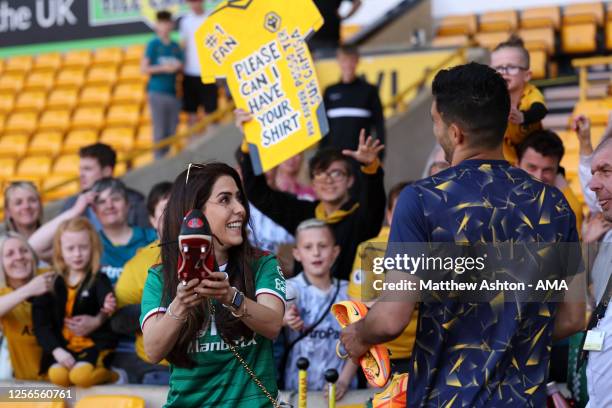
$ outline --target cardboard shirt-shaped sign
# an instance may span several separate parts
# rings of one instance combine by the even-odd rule
[[[254,119],[245,124],[244,130],[255,173],[259,175],[317,143],[328,131],[324,105],[311,55],[304,39],[310,34],[321,27],[323,20],[315,4],[310,0],[231,0],[223,3],[209,16],[195,34],[204,83],[214,83],[217,77],[226,79],[237,107],[252,113]]]

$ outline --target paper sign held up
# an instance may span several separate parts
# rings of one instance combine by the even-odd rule
[[[254,119],[246,124],[244,130],[255,172],[259,175],[317,143],[329,131],[323,101],[311,55],[304,40],[308,35],[321,27],[323,20],[312,0],[243,0],[223,2],[205,21],[195,34],[204,83],[214,83],[217,78],[226,78],[229,87],[237,107],[252,113]]]

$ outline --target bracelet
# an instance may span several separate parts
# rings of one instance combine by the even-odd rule
[[[184,323],[187,322],[188,319],[186,318],[182,318],[174,314],[171,309],[171,305],[169,305],[166,310],[166,314],[173,319]]]

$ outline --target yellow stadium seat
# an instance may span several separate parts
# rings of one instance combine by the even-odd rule
[[[58,74],[55,82],[56,84],[56,88],[63,87],[67,87],[72,88],[77,87],[81,87],[85,80],[85,68],[66,68],[61,70]]]
[[[570,54],[590,53],[596,51],[597,47],[596,39],[597,27],[593,21],[589,23],[573,24],[564,24],[561,30],[561,45],[563,53]]]
[[[114,66],[107,66],[99,67],[93,66],[88,73],[86,82],[90,85],[93,84],[103,84],[112,85],[116,81],[117,77],[117,68]]]
[[[131,45],[133,46],[126,47],[124,54],[124,62],[140,63],[144,55],[145,51],[145,45],[143,44]]]
[[[15,100],[14,94],[11,92],[3,92],[1,93],[0,94],[0,113],[6,113],[10,112],[13,108]]]
[[[495,48],[499,43],[506,41],[510,37],[510,33],[506,32],[492,32],[488,33],[477,33],[474,38],[476,42],[482,47],[491,50]]]
[[[30,142],[27,152],[28,155],[46,155],[55,156],[61,152],[63,141],[63,132],[59,131],[40,131],[33,136]]]
[[[0,158],[0,179],[5,179],[14,175],[16,164],[16,158]]]
[[[76,105],[78,98],[78,88],[61,88],[52,91],[49,95],[47,102],[47,108],[52,109],[62,108],[71,109]]]
[[[453,36],[441,36],[435,37],[432,41],[432,47],[440,48],[445,47],[458,47],[467,46],[470,41],[468,36],[464,35],[457,35]]]
[[[24,86],[24,90],[42,90],[47,91],[52,88],[54,84],[55,72],[53,71],[34,71],[28,76]]]
[[[477,30],[477,22],[476,15],[458,15],[454,16],[448,16],[443,18],[438,25],[437,34],[438,36],[461,35],[469,35],[474,34]]]
[[[547,68],[548,60],[547,53],[543,50],[529,50],[530,60],[530,68],[532,72],[532,79],[543,79],[547,77]]]
[[[113,94],[112,99],[113,104],[120,103],[135,103],[140,104],[144,101],[145,97],[145,88],[144,84],[139,82],[129,83],[120,84],[116,86]]]
[[[27,150],[28,145],[29,141],[29,136],[26,134],[7,134],[0,138],[0,155],[7,157],[20,157],[24,156]]]
[[[148,103],[144,103],[142,107],[140,118],[140,125],[149,125],[152,123],[151,119],[151,115]]]
[[[150,152],[148,152],[140,155],[132,159],[131,162],[133,168],[136,168],[144,166],[154,162],[155,158],[154,159],[154,154]]]
[[[79,107],[74,111],[72,122],[72,126],[74,129],[79,128],[99,129],[104,123],[104,108],[100,107]]]
[[[39,111],[43,109],[45,105],[46,97],[46,92],[40,91],[33,91],[29,92],[24,92],[18,95],[17,100],[14,107],[14,111]]]
[[[112,147],[117,151],[127,153],[134,148],[134,129],[131,127],[106,127],[102,132],[100,138],[100,142],[107,144]]]
[[[555,52],[555,36],[553,28],[537,28],[535,29],[521,29],[518,33],[519,35],[525,43],[525,47],[529,50],[540,49],[544,49],[549,55],[553,55]]]
[[[118,47],[111,47],[109,48],[101,48],[94,51],[93,66],[111,65],[116,66],[122,62],[123,58],[123,49]]]
[[[62,152],[72,154],[77,152],[83,146],[89,145],[98,142],[98,132],[90,129],[85,129],[83,130],[74,130],[69,132],[66,137],[62,147]]]
[[[577,24],[594,21],[598,26],[602,26],[604,21],[604,8],[602,2],[596,3],[581,3],[569,4],[564,7],[563,14],[563,24]]]
[[[34,65],[34,70],[46,70],[55,71],[61,67],[62,61],[62,55],[58,52],[54,52],[48,53],[38,55],[35,60]]]
[[[122,66],[120,70],[118,79],[119,83],[124,82],[131,82],[129,83],[137,82],[144,83],[147,77],[142,73],[140,64],[130,63],[131,64],[126,64]]]
[[[589,100],[576,103],[572,116],[575,117],[579,115],[583,115],[587,116],[591,120],[592,126],[599,126],[607,124],[610,113],[610,107],[605,105],[601,101],[593,100]]]
[[[6,122],[4,129],[5,132],[15,132],[32,133],[36,129],[37,125],[37,120],[38,114],[34,112],[15,112],[9,116]]]
[[[4,73],[0,78],[0,91],[7,91],[11,92],[16,93],[21,90],[24,84],[25,80],[25,73]]]
[[[48,156],[29,156],[24,158],[19,162],[16,173],[17,177],[27,177],[42,178],[48,176],[50,173],[52,161],[52,158]]]
[[[151,125],[143,125],[139,126],[136,138],[136,149],[145,149],[151,147],[153,144],[153,131]]]
[[[106,408],[110,407],[117,408],[145,408],[145,401],[141,398],[136,396],[118,395],[90,395],[82,398],[76,403],[75,408]]]
[[[71,121],[70,117],[72,112],[68,109],[59,109],[55,110],[48,110],[43,113],[39,121],[38,129],[39,131],[54,130],[63,131],[67,130],[70,126]]]
[[[121,177],[127,173],[127,163],[118,161],[114,169],[113,177],[117,178]],[[118,157],[120,157],[119,154]]]
[[[561,20],[561,15],[559,7],[540,7],[536,8],[528,8],[521,11],[521,28],[529,29],[534,28],[543,28],[550,27],[555,29],[559,28]]]
[[[579,145],[578,138],[575,132],[571,131],[558,131],[556,132],[561,139],[565,150],[565,154],[577,154],[579,149]]]
[[[107,106],[111,99],[111,85],[94,85],[92,86],[87,86],[81,91],[81,95],[79,101],[79,106],[85,106],[89,105],[98,106]]]
[[[608,16],[608,20],[605,25],[605,45],[607,50],[612,50],[612,16]]]
[[[14,72],[25,73],[29,72],[33,66],[33,57],[30,55],[24,55],[22,56],[17,56],[9,58],[5,63],[4,68],[4,73],[10,73]]]
[[[6,118],[6,115],[2,112],[0,112],[0,132],[1,134],[4,130]]]
[[[77,50],[73,51],[70,51],[64,54],[63,67],[76,67],[84,69],[90,65],[92,60],[92,55],[90,50]]]
[[[497,32],[501,31],[506,32],[515,30],[518,24],[517,12],[513,10],[507,10],[503,11],[497,11],[487,12],[480,15],[480,32]]]
[[[61,176],[68,177],[78,176],[79,172],[79,154],[66,154],[58,157],[55,161],[53,165],[52,174],[57,176]]]
[[[68,197],[79,192],[80,188],[79,181],[72,176],[70,176],[59,174],[53,174],[45,178],[42,184],[43,194],[43,201],[53,201]],[[60,187],[54,188],[55,187],[69,180],[73,180],[65,184]]]
[[[0,76],[4,71],[4,65],[5,63],[3,59],[0,59]],[[1,193],[0,195],[1,197]]]
[[[139,123],[140,115],[140,105],[133,104],[125,105],[112,105],[109,110],[106,120],[106,126],[135,126]]]

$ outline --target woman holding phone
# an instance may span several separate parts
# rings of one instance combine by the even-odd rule
[[[167,406],[263,407],[278,406],[275,368],[272,352],[272,341],[281,331],[285,298],[285,280],[274,256],[266,254],[250,246],[247,237],[249,212],[239,175],[232,167],[221,163],[212,163],[204,165],[191,165],[177,177],[173,185],[163,220],[161,264],[150,269],[143,294],[140,318],[146,355],[154,363],[166,358],[172,366]],[[207,270],[205,276],[187,281],[178,278],[180,258],[178,240],[184,216],[194,209],[201,210],[210,227],[217,270]]]

